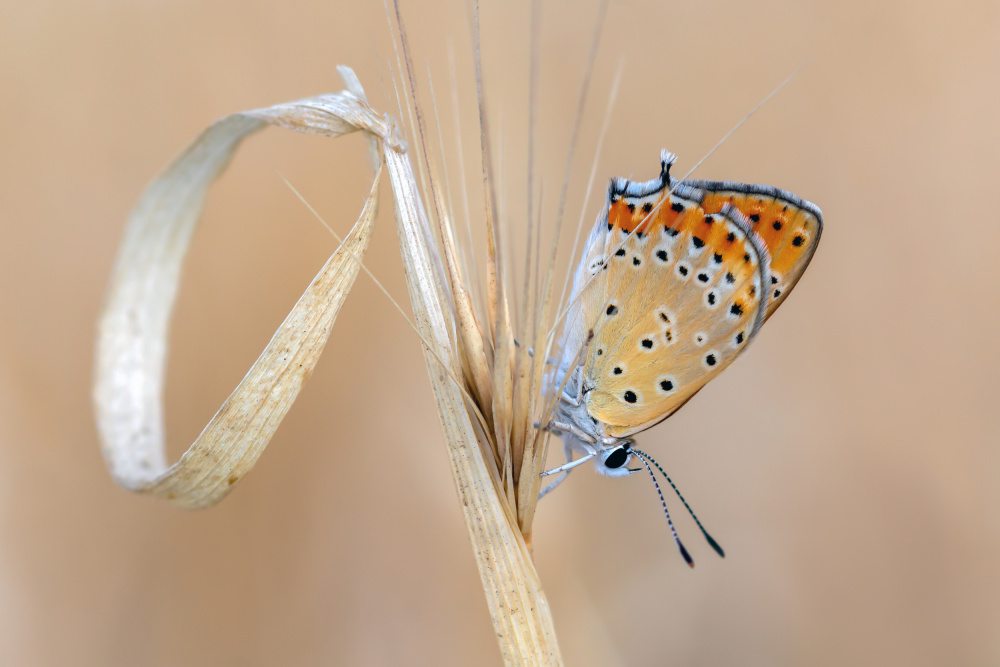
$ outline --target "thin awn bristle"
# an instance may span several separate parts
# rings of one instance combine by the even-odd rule
[[[450,367],[438,356],[433,347],[423,336],[415,324],[383,285],[369,269],[360,256],[352,253],[359,265],[395,308],[416,334],[423,345],[437,361],[447,375],[457,386],[473,409],[482,429],[487,430],[486,420],[479,409],[478,404],[465,387],[464,383],[459,381],[453,374]],[[295,187],[279,171],[279,176],[293,193],[340,244],[344,242],[342,238],[325,220]]]
[[[407,131],[405,120],[405,117],[403,113],[403,106],[394,70],[391,61],[387,55],[387,66],[392,83],[395,95],[397,107],[397,116],[401,131],[406,135]]]
[[[529,334],[531,338],[533,348],[540,345],[543,341],[539,336],[544,333],[544,319],[546,305],[548,301],[546,293],[542,291],[540,262],[541,252],[535,252],[534,311],[531,321]],[[530,386],[528,391],[529,403],[527,409],[528,415],[534,415],[536,408],[536,398],[539,394],[541,381],[546,359],[546,354],[533,355],[530,347],[528,356],[532,357],[529,367],[528,381]],[[536,214],[536,244],[540,248],[542,233],[542,217],[544,198],[544,180],[540,179],[539,184],[539,193]],[[525,439],[532,442],[536,440],[536,433],[532,427],[533,419],[526,419]],[[545,453],[544,444],[533,450],[533,457],[544,457]],[[525,461],[529,468],[528,475],[532,472],[536,461]],[[537,492],[532,496],[537,498]]]
[[[428,148],[427,135],[417,89],[417,81],[410,52],[408,40],[402,18],[398,0],[393,0],[396,18],[396,23],[406,74],[409,108],[419,141],[418,162],[422,167],[419,171],[424,192],[424,199],[431,202],[435,225],[431,230],[424,225],[424,232],[430,234],[442,243],[428,243],[429,249],[443,248],[445,256],[442,260],[439,254],[435,267],[443,284],[453,284],[453,289],[460,288],[460,279],[453,274],[457,271],[452,253],[453,243],[445,243],[445,238],[453,242],[454,236],[444,205],[443,197]],[[464,298],[460,304],[448,299],[446,301],[454,321],[460,320],[457,310],[462,309],[464,313],[467,306]],[[456,300],[463,298],[455,295]],[[445,278],[446,271],[449,277]]]
[[[681,183],[685,180],[710,156],[740,127],[780,90],[788,83],[809,63],[808,59],[794,71],[764,98],[747,114],[738,122],[680,179],[675,179],[675,184],[652,210],[627,236],[605,252],[606,257],[624,246],[636,233],[645,221],[651,219]],[[603,271],[590,277],[577,294],[561,312],[553,326],[552,331],[557,327],[558,323],[581,297],[585,291],[586,287],[595,279],[604,276]],[[607,293],[608,281],[604,279],[605,293]],[[608,302],[605,297],[604,302]]]
[[[387,54],[387,64],[395,93],[397,105],[398,121],[404,134],[409,134],[407,131],[407,115],[403,111],[404,107],[396,79],[395,72],[391,61]],[[387,2],[387,0],[384,1],[385,14],[390,38],[396,58],[397,67],[400,71],[400,76],[402,76],[402,66],[400,61],[398,47],[396,43],[396,33],[393,29],[393,25]]]
[[[493,189],[492,166],[492,158],[482,70],[481,43],[478,0],[473,0],[473,35],[477,98],[480,126],[480,136],[486,221],[488,241],[488,274],[492,273],[492,283],[488,288],[491,333],[496,343],[498,335],[508,336],[509,332],[496,330],[501,317],[506,322],[506,308],[502,263],[497,260],[497,255],[503,253],[496,223],[496,197]]]
[[[529,345],[533,345],[533,327],[534,323],[530,315],[533,310],[534,298],[535,294],[533,290],[536,263],[535,259],[538,254],[538,247],[536,241],[538,225],[535,210],[530,210],[526,219],[526,226],[524,238],[524,252],[522,277],[523,281],[520,304],[518,322],[520,333],[530,341]]]
[[[624,60],[622,57],[616,71],[608,98],[588,181],[572,248],[572,258],[576,257],[584,224],[584,221],[596,176],[600,156],[612,116],[612,112],[618,93],[619,86],[624,72]],[[567,272],[559,302],[558,315],[549,332],[550,341],[552,340],[559,325],[572,306],[573,302],[564,305],[566,295],[573,273],[572,269]]]
[[[609,93],[596,146],[583,202],[581,207],[571,252],[571,259],[576,257],[589,201],[596,177],[600,156],[612,116],[612,112],[624,71],[624,58],[620,58]],[[574,273],[573,268],[574,264],[571,260],[570,269],[567,272],[556,311],[558,314],[547,333],[546,348],[546,359],[549,356],[556,339],[555,335],[560,323],[566,316],[575,300],[563,307],[567,290]],[[551,413],[569,378],[567,373],[558,391],[553,393],[545,409],[546,415]],[[575,364],[578,363],[583,350],[577,352]],[[574,313],[573,318],[577,317],[578,313]],[[572,325],[572,320],[567,325]]]
[[[560,194],[553,234],[552,247],[544,291],[544,304],[540,307],[538,321],[546,322],[552,307],[552,281],[564,214],[569,180],[588,92],[607,8],[609,1],[605,0],[600,6],[586,65],[571,136]],[[620,62],[613,81],[600,132],[579,221],[571,248],[570,261],[556,308],[558,314],[561,310],[570,279],[582,228],[584,216],[596,175],[598,160],[608,128],[612,108],[617,95],[618,86],[623,70],[623,62]],[[544,337],[544,350],[543,361],[548,358],[555,340],[554,332],[559,327],[556,321]],[[554,409],[556,400],[563,390],[561,386],[559,392],[550,397],[544,408],[546,416]],[[563,385],[569,378],[565,375]],[[545,455],[542,449],[540,457]]]
[[[537,337],[541,317],[540,272],[540,253],[537,249],[541,242],[541,222],[544,198],[544,183],[540,178],[538,193],[538,199],[536,209],[533,213],[535,237],[533,242],[536,248],[533,263],[530,308],[528,294],[525,295],[525,308],[526,335],[528,342],[527,355],[530,359],[526,361],[528,365],[527,381],[529,386],[527,390],[528,405],[525,413],[532,414],[534,410],[535,387],[538,365],[544,362],[544,356],[540,355],[536,356],[533,352],[534,348],[538,343]],[[525,441],[533,440],[533,419],[526,419],[524,434]]]
[[[441,126],[436,99],[435,90],[429,64],[425,58],[425,67],[431,98],[434,117],[434,127],[438,140],[445,192],[445,197],[447,204],[447,216],[449,220],[455,220],[454,211],[448,166],[444,145],[443,134],[441,130]],[[467,278],[469,267],[463,267],[463,271]],[[472,253],[463,253],[464,256]]]
[[[516,264],[517,258],[514,252],[513,231],[513,225],[507,224],[507,193],[505,123],[504,110],[502,106],[497,111],[496,162],[496,174],[495,178],[497,195],[496,203],[497,211],[497,217],[495,222],[502,235],[501,240],[504,245],[503,260],[503,273],[504,277],[516,276]],[[519,294],[517,290],[509,290],[508,294],[510,301],[512,317],[512,327],[515,332],[519,331],[521,323],[521,313],[519,307]]]
[[[663,510],[675,543],[684,559],[690,567],[694,568],[694,562],[681,541],[672,521],[667,506],[662,490],[652,470],[641,453],[633,449],[632,451],[638,454],[638,457],[650,475],[660,499]]]
[[[440,222],[440,213],[437,199],[434,193],[435,184],[432,178],[426,139],[416,86],[416,79],[409,53],[408,44],[400,10],[398,0],[393,0],[393,6],[396,18],[396,29],[392,42],[403,89],[407,113],[410,119],[410,127],[416,140],[411,147],[416,159],[416,172],[419,182],[419,190],[425,209],[429,205],[433,207],[435,220]],[[387,0],[383,1],[391,33],[392,23]],[[439,244],[431,243],[428,247],[439,248]],[[438,230],[430,231],[437,238]],[[397,46],[396,36],[400,42]]]
[[[601,284],[604,289],[604,297],[602,301],[605,307],[608,303],[607,296],[611,288],[609,281],[604,278],[604,272],[600,272],[587,279],[576,296],[572,298],[560,314],[560,316],[553,325],[551,332],[555,331],[558,325],[558,321],[562,319],[583,296],[588,288],[596,279],[601,278]],[[666,197],[660,200],[652,209],[626,237],[610,248],[606,247],[611,238],[605,238],[605,248],[604,253],[605,257],[609,257],[630,240],[646,222],[655,216],[675,189],[671,188]],[[597,328],[602,324],[600,319],[590,325]],[[620,281],[624,277],[619,277]]]
[[[398,0],[393,0],[393,6],[396,17],[396,25],[400,48],[395,51],[398,62],[401,49],[403,62],[399,65],[407,99],[407,109],[411,117],[411,125],[416,136],[419,140],[419,156],[418,163],[423,195],[426,207],[428,200],[433,204],[436,219],[440,220],[440,212],[437,208],[437,199],[433,193],[433,183],[427,185],[432,179],[430,163],[422,112],[419,104],[416,78],[409,51],[408,42],[403,24]],[[387,0],[385,0],[387,13],[388,9]],[[393,40],[394,50],[397,42]]]
[[[468,256],[471,266],[470,280],[476,285],[470,289],[480,322],[484,320],[485,300],[482,289],[482,283],[479,276],[472,225],[464,158],[464,149],[461,128],[461,121],[456,66],[453,41],[449,38],[447,44],[450,78],[453,121],[454,126],[460,184],[469,252],[463,254]]]
[[[593,35],[584,70],[584,74],[570,139],[554,224],[552,247],[549,268],[549,282],[553,274],[555,262],[564,215],[570,177],[590,84],[607,10],[610,0],[602,0],[599,8]],[[569,276],[572,272],[568,270],[557,310],[561,307]],[[578,227],[572,250],[571,261],[574,256],[580,232]],[[611,97],[609,99],[609,108],[617,92],[617,84],[613,84]],[[596,154],[591,176],[591,184],[596,173]],[[604,126],[598,146],[597,155],[600,151],[600,145],[606,126]],[[586,209],[586,200],[589,196],[590,184],[583,208]],[[581,213],[581,228],[583,217]]]
[[[705,529],[691,508],[670,477],[656,460],[645,452],[632,448],[632,451],[636,453],[641,457],[649,460],[657,468],[673,489],[695,522],[710,545],[722,558],[726,555],[720,545],[715,541]]]
[[[424,160],[420,159],[422,154],[423,144],[423,137],[422,132],[418,132],[411,103],[415,104],[415,97],[404,84],[403,95],[407,103],[403,105],[401,100],[395,72],[391,62],[387,60],[388,66],[397,100],[397,107],[399,111],[398,118],[404,135],[409,136],[417,135],[420,141],[410,147],[416,159],[416,175],[419,180],[418,188],[420,196],[425,203],[429,200],[434,201],[427,184],[427,178]],[[400,78],[403,78],[403,69],[399,60],[400,56],[394,37],[391,38],[397,62],[397,67],[400,71]],[[391,33],[392,24],[386,4],[386,14]],[[405,119],[408,114],[410,123],[409,133]],[[438,244],[431,244],[431,248],[436,248]],[[407,114],[402,113],[405,105]],[[428,232],[424,227],[423,232]]]
[[[793,79],[797,76],[802,69],[811,62],[811,58],[802,63],[787,77],[780,83],[739,121],[699,160],[695,164],[679,181],[680,182],[685,180],[709,157],[720,147],[726,142],[731,135],[759,110],[775,95]]]
[[[444,229],[449,236],[451,247],[456,248],[458,244],[457,231],[455,227],[454,209],[447,161],[444,148],[443,134],[441,127],[432,76],[429,65],[425,58],[425,66],[432,104],[434,124],[434,130],[437,136],[443,173],[443,179],[433,179],[435,183],[435,189],[439,190],[436,180],[444,180],[445,191],[442,202]],[[471,294],[475,288],[471,283],[475,278],[468,263],[468,255],[474,255],[470,244],[469,252],[458,252],[455,258],[459,264],[459,272],[466,291]],[[475,304],[472,300],[472,308],[475,309]]]
[[[535,240],[536,232],[534,192],[535,184],[535,134],[537,121],[539,56],[540,34],[540,0],[531,0],[529,55],[528,90],[527,146],[526,163],[526,219],[527,227],[525,237],[523,308],[522,323],[526,323],[528,318],[529,304],[533,299],[529,292],[534,284],[533,275],[535,264],[532,259],[533,252],[536,256],[541,251]]]
[[[391,103],[388,95],[382,68],[381,63],[381,57],[373,34],[372,42],[379,79],[380,86],[383,96],[383,108],[389,108]],[[399,100],[397,94],[397,104]]]
[[[541,265],[542,221],[544,186],[544,179],[539,178],[538,195],[538,201],[535,214],[535,229],[536,233],[535,242],[536,251],[534,255],[534,271],[533,300],[535,312],[531,322],[530,333],[532,340],[536,338],[542,314],[541,309],[544,304],[542,297],[541,276]]]

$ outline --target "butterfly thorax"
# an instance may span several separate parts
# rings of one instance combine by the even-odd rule
[[[614,440],[607,431],[606,424],[589,414],[587,407],[587,401],[590,388],[585,384],[581,389],[580,384],[583,379],[584,366],[580,365],[572,372],[567,380],[565,388],[556,408],[556,412],[554,421],[572,426],[590,439],[594,445],[609,444]]]
[[[630,455],[622,457],[615,454],[621,450],[627,451],[633,441],[629,438],[621,438],[611,435],[608,430],[608,425],[592,415],[588,408],[587,397],[590,392],[585,380],[584,368],[581,364],[571,372],[553,414],[550,430],[561,436],[565,447],[579,454],[592,459],[597,470],[602,474],[610,476],[618,476],[630,474],[625,464],[631,459]],[[580,382],[584,382],[581,389]]]

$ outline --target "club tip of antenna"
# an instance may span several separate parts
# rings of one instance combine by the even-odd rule
[[[720,557],[725,558],[725,552],[717,542],[706,532],[703,534],[710,545],[716,552]]]
[[[677,545],[682,556],[688,565],[692,568],[694,567],[694,562],[692,558],[687,551],[683,544],[678,540]]]

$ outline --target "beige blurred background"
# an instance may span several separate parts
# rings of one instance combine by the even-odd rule
[[[653,178],[661,146],[679,153],[681,174],[800,63],[812,62],[704,164],[697,176],[777,184],[821,205],[827,229],[810,271],[750,351],[676,416],[639,439],[668,469],[729,555],[717,559],[676,505],[679,527],[698,565],[689,571],[677,555],[646,479],[606,480],[584,468],[539,509],[534,550],[568,665],[999,665],[1000,656],[1000,454],[998,428],[1000,233],[994,201],[1000,170],[1000,5],[994,2],[663,3],[615,0],[608,18],[570,192],[570,223],[577,218],[608,88],[620,56],[627,67],[599,171],[598,193],[611,175]],[[142,187],[210,121],[227,113],[341,88],[334,65],[354,65],[377,106],[396,110],[390,82],[379,83],[391,47],[381,2],[6,2],[0,5],[0,659],[3,665],[494,665],[499,656],[449,471],[417,339],[401,317],[363,274],[342,312],[320,365],[252,474],[215,509],[191,514],[115,487],[101,461],[89,398],[95,322],[124,222]],[[280,181],[283,173],[341,233],[354,221],[369,184],[361,138],[327,141],[271,129],[249,140],[211,196],[186,266],[172,331],[167,399],[170,458],[180,455],[240,379],[336,243]],[[538,153],[552,207],[597,3],[548,2],[543,9]],[[509,218],[523,217],[528,5],[484,7],[484,53],[490,108],[503,125]],[[433,71],[439,99],[448,91],[447,36],[456,46],[469,179],[475,179],[476,142],[468,26],[463,1],[403,2],[414,53]],[[387,192],[367,263],[398,299],[406,300]],[[451,114],[442,111],[452,152]]]

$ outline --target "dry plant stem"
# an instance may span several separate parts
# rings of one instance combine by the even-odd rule
[[[383,169],[388,171],[393,191],[400,246],[411,300],[456,483],[491,617],[506,665],[561,665],[561,660],[550,611],[517,519],[509,456],[505,489],[494,457],[496,432],[477,418],[468,388],[476,386],[477,365],[480,385],[489,362],[477,319],[469,308],[456,307],[454,287],[461,284],[459,248],[434,245],[441,237],[432,230],[405,147],[393,122],[373,112],[353,71],[340,69],[349,91],[231,115],[210,126],[144,193],[130,216],[99,323],[94,396],[103,454],[115,481],[129,490],[163,497],[182,507],[205,508],[221,500],[254,465],[317,362],[338,313],[356,277],[374,224],[379,182]],[[269,124],[297,131],[334,137],[361,129],[368,135],[372,161],[378,164],[374,182],[357,223],[312,282],[241,383],[179,461],[168,468],[165,457],[162,396],[169,320],[185,255],[210,185],[224,170],[243,138]],[[484,384],[509,392],[511,340],[505,305],[501,310],[502,353],[498,356],[506,382]],[[510,437],[509,393],[501,424]],[[450,273],[440,267],[442,253],[455,262]]]
[[[502,496],[501,484],[483,433],[474,427],[462,392],[441,369],[437,358],[425,351],[425,357],[448,449],[449,457],[493,623],[506,665],[562,665],[550,610],[528,550],[510,506]],[[453,327],[445,318],[447,311],[440,307],[440,300],[447,298],[446,286],[440,283],[430,253],[423,240],[429,236],[421,229],[426,224],[410,165],[406,157],[387,148],[385,156],[394,192],[399,238],[413,309],[417,317],[417,326],[426,341],[440,346],[437,352],[442,359],[454,358],[451,339]]]

